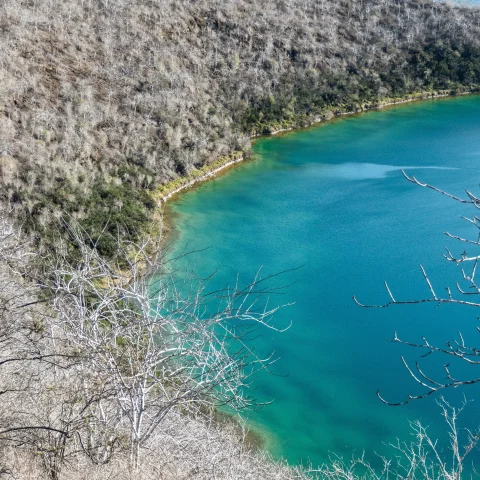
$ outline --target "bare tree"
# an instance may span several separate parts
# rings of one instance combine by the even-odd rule
[[[81,257],[70,263],[67,256],[57,256],[52,267],[53,279],[42,287],[50,289],[61,335],[82,360],[82,367],[93,375],[116,408],[117,422],[127,426],[129,432],[130,464],[132,469],[137,468],[140,448],[151,436],[173,408],[180,408],[186,412],[213,406],[228,405],[235,410],[246,408],[256,403],[247,393],[252,376],[258,369],[266,369],[274,359],[270,354],[261,358],[245,340],[252,330],[259,326],[278,330],[270,321],[279,307],[270,307],[263,279],[258,274],[245,289],[238,286],[208,294],[205,285],[188,271],[180,277],[168,261],[157,256],[152,260],[150,242],[137,246],[119,242],[118,264],[106,263],[80,228],[70,223],[68,227],[72,241]],[[96,404],[97,413],[101,411],[100,404]]]
[[[389,297],[389,302],[382,304],[362,304],[354,295],[353,300],[360,306],[366,308],[385,308],[395,305],[428,303],[439,304],[455,304],[480,308],[480,285],[478,285],[476,276],[480,255],[468,255],[464,248],[462,254],[456,255],[446,248],[443,255],[446,260],[457,265],[462,265],[462,279],[466,287],[457,282],[455,288],[445,287],[446,295],[438,295],[424,267],[420,265],[423,278],[427,285],[431,294],[429,297],[400,300],[392,292],[387,282],[385,282],[385,287]],[[444,377],[438,380],[433,378],[425,373],[417,361],[413,367],[402,356],[402,361],[409,374],[424,391],[417,395],[408,395],[405,401],[394,403],[386,401],[377,390],[377,395],[381,401],[390,405],[403,405],[413,400],[425,398],[439,391],[460,386],[471,385],[480,382],[480,377],[470,378],[459,378],[451,372],[450,363],[443,366]],[[423,351],[422,357],[435,353],[439,353],[459,360],[470,365],[480,365],[480,348],[476,346],[471,346],[466,343],[461,332],[458,333],[458,338],[448,341],[444,345],[432,344],[425,336],[422,343],[411,342],[400,339],[395,331],[392,342],[399,343],[417,348]],[[456,201],[472,206],[476,209],[480,209],[480,199],[467,189],[465,198],[458,197],[436,187],[419,181],[414,176],[410,177],[402,171],[407,180],[421,187],[431,189]],[[469,239],[445,232],[448,237],[471,247],[480,247],[480,217],[475,214],[471,218],[461,217],[475,228],[476,237]],[[480,328],[476,328],[480,333]]]
[[[246,337],[260,326],[276,329],[271,320],[278,307],[268,307],[268,290],[259,273],[250,285],[207,293],[208,282],[199,280],[189,271],[175,272],[175,263],[154,256],[156,245],[148,242],[140,246],[119,241],[116,261],[107,263],[102,259],[90,238],[70,218],[67,230],[70,237],[58,243],[57,256],[39,257],[32,244],[19,236],[6,215],[0,215],[0,476],[26,473],[19,463],[29,465],[32,478],[63,479],[85,467],[103,478],[102,473],[130,469],[121,478],[136,478],[148,471],[151,478],[157,478],[164,469],[177,468],[172,460],[180,465],[197,463],[207,479],[210,471],[245,470],[249,461],[260,471],[284,471],[282,478],[290,478],[290,470],[284,465],[272,465],[240,444],[236,445],[232,433],[211,425],[213,406],[228,405],[235,411],[257,403],[248,393],[255,370],[268,368],[273,356],[259,357]],[[197,433],[214,445],[211,458],[195,459]],[[149,459],[150,452],[161,452],[162,461],[157,465]],[[239,465],[233,466],[229,451],[243,455]],[[226,440],[230,450],[221,451]],[[221,457],[221,468],[214,463]]]

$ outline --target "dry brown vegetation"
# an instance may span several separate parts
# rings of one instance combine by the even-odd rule
[[[112,224],[122,224],[122,235],[141,235],[154,207],[147,191],[212,160],[235,151],[248,149],[250,135],[293,125],[301,125],[336,110],[351,111],[372,106],[386,98],[397,98],[420,91],[475,89],[480,82],[480,14],[477,9],[454,7],[428,0],[266,0],[261,2],[221,0],[179,1],[155,0],[2,0],[0,11],[0,178],[2,198],[14,204],[24,220],[24,225],[46,237],[52,219],[67,211],[81,222],[93,237],[113,214]]]

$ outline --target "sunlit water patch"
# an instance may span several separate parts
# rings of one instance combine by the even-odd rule
[[[453,170],[453,167],[427,166],[403,166],[387,165],[368,163],[355,163],[350,162],[338,165],[320,164],[311,164],[307,166],[310,174],[339,178],[347,180],[355,180],[378,179],[384,178],[389,174],[406,170],[410,171],[422,169]]]

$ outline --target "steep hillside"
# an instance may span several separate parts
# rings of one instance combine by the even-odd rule
[[[53,218],[66,211],[79,220],[95,239],[109,220],[111,233],[134,239],[144,232],[155,205],[150,192],[153,188],[231,152],[248,149],[251,135],[331,116],[332,110],[354,111],[388,98],[398,98],[413,92],[475,90],[480,81],[480,11],[472,8],[454,7],[428,0],[265,0],[261,2],[229,0],[170,1],[164,0],[4,0],[0,13],[0,177],[2,198],[14,204],[27,229],[35,228],[45,239]],[[111,255],[111,244],[101,244],[104,254]]]
[[[359,111],[417,94],[456,93],[480,90],[480,9],[423,0],[1,0],[0,5],[0,308],[0,477],[66,479],[93,478],[240,479],[307,478],[304,472],[279,463],[238,440],[238,428],[219,428],[208,409],[219,387],[217,374],[209,376],[210,367],[220,368],[230,389],[233,363],[241,374],[243,364],[215,355],[180,375],[188,361],[209,352],[213,344],[224,354],[224,343],[215,344],[215,324],[198,342],[195,328],[177,329],[192,334],[181,344],[185,355],[177,362],[178,345],[164,350],[167,354],[151,362],[144,348],[161,349],[158,332],[169,332],[162,340],[175,338],[174,329],[165,326],[165,309],[169,309],[172,322],[184,314],[191,328],[193,315],[205,310],[201,300],[188,310],[181,294],[152,309],[150,288],[144,272],[159,269],[149,258],[156,245],[135,256],[130,244],[151,231],[158,187],[208,165],[217,165],[225,155],[249,150],[251,137],[284,128],[303,126],[338,113]],[[146,390],[152,398],[146,425],[162,426],[139,440],[133,414]],[[350,466],[337,460],[317,472],[321,478],[354,478]],[[136,390],[123,380],[136,382],[147,364],[149,379]],[[406,449],[407,469],[424,466]],[[50,254],[32,266],[41,244]],[[352,462],[371,474],[360,458]],[[143,297],[133,295],[132,288],[142,288]],[[32,242],[25,240],[25,232],[36,234]],[[228,304],[227,317],[239,310]],[[214,382],[205,383],[199,371]]]

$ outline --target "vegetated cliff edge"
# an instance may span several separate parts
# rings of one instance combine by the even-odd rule
[[[67,210],[96,240],[108,219],[110,225],[97,246],[105,256],[112,255],[118,227],[122,236],[134,240],[148,228],[148,222],[156,207],[152,192],[157,187],[233,152],[248,150],[251,136],[294,126],[302,126],[333,111],[353,111],[418,92],[475,90],[480,83],[480,11],[474,8],[456,7],[428,0],[265,0],[261,2],[225,0],[174,1],[156,0],[82,0],[46,0],[42,1],[4,0],[0,14],[0,162],[1,196],[15,206],[24,226],[46,239],[52,219]]]

